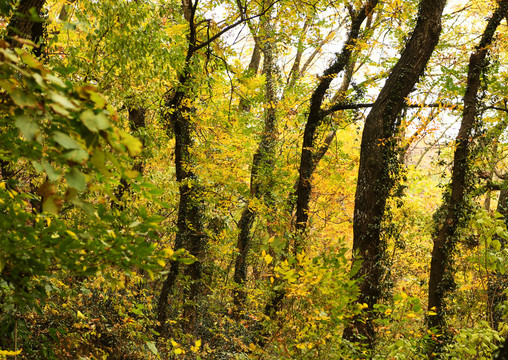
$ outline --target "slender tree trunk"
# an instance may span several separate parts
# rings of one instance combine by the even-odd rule
[[[246,73],[247,76],[255,76],[258,71],[261,59],[261,50],[257,40],[256,40],[250,62],[247,68]],[[239,110],[244,112],[248,112],[250,110],[250,106],[248,101],[245,97],[241,97],[239,104]]]
[[[262,50],[264,57],[263,73],[265,74],[265,99],[267,106],[263,133],[257,150],[253,158],[253,163],[251,173],[251,182],[250,187],[252,199],[263,200],[268,203],[271,197],[270,194],[273,181],[273,170],[275,151],[277,128],[276,106],[278,102],[275,82],[276,74],[276,70],[274,58],[274,47],[272,43],[268,41],[263,44]],[[238,253],[235,264],[234,278],[235,286],[234,295],[235,315],[238,317],[246,301],[246,293],[244,288],[247,277],[247,258],[251,245],[251,230],[256,217],[257,213],[252,204],[247,203],[242,213],[238,226],[240,231],[238,236],[237,249]],[[264,35],[259,37],[260,39],[268,38],[269,24],[267,18],[261,18]]]
[[[499,324],[502,320],[503,312],[500,306],[505,302],[507,298],[504,292],[508,287],[508,275],[500,273],[496,271],[492,273],[492,277],[489,281],[488,288],[488,302],[490,307],[491,321],[492,328],[497,331],[499,328]],[[501,189],[498,201],[497,212],[503,216],[505,224],[508,228],[508,184],[505,180]],[[506,241],[500,237],[499,239],[502,245],[501,247],[503,250],[506,246]]]
[[[452,256],[456,241],[457,230],[464,217],[464,202],[468,187],[469,156],[472,139],[472,132],[476,125],[477,107],[478,103],[477,96],[481,81],[481,74],[487,65],[486,57],[498,26],[505,15],[508,7],[508,0],[498,2],[498,7],[492,15],[482,36],[481,40],[474,53],[470,56],[466,91],[464,97],[464,107],[460,129],[456,139],[456,145],[451,182],[451,193],[446,203],[444,204],[445,214],[444,220],[438,226],[438,230],[434,238],[429,283],[429,294],[428,309],[432,309],[436,314],[428,317],[428,327],[442,335],[446,335],[445,298],[448,292],[453,286],[453,260]],[[438,352],[442,343],[431,344],[430,354]]]
[[[201,201],[201,189],[196,183],[197,178],[193,170],[194,162],[190,153],[193,143],[194,126],[192,116],[193,110],[190,105],[191,101],[188,88],[192,81],[193,75],[191,69],[193,58],[196,51],[196,27],[194,20],[197,2],[184,2],[184,13],[189,13],[189,46],[184,67],[179,76],[179,85],[166,102],[167,114],[167,122],[175,136],[175,157],[176,179],[179,185],[179,203],[177,223],[178,230],[176,235],[174,248],[176,250],[184,248],[196,258],[195,262],[187,267],[185,272],[191,280],[190,290],[183,295],[186,297],[183,318],[188,322],[183,325],[187,332],[193,332],[197,316],[196,300],[201,290],[202,266],[207,239],[204,228],[204,210]],[[159,323],[158,329],[160,334],[164,332],[168,308],[168,297],[174,286],[180,271],[180,262],[172,261],[168,275],[162,286],[158,304],[157,318]]]
[[[146,124],[145,121],[146,109],[139,107],[128,107],[128,115],[129,127],[132,132],[137,132],[141,129],[145,128]],[[112,202],[112,206],[115,206],[122,210],[125,209],[123,205],[119,203],[123,196],[125,192],[129,192],[129,184],[123,177],[120,181],[120,185],[116,188],[115,195],[116,199]],[[143,159],[137,158],[133,167],[134,171],[135,170],[142,174],[144,165],[143,164]],[[141,141],[144,147],[145,143],[145,139],[141,136]]]
[[[382,294],[381,282],[384,276],[383,261],[385,254],[385,245],[380,237],[381,225],[387,199],[394,184],[398,166],[395,135],[398,131],[398,116],[405,104],[405,100],[422,74],[439,39],[441,28],[441,18],[446,0],[421,0],[417,22],[410,40],[397,63],[392,70],[365,122],[362,139],[357,187],[355,200],[353,254],[355,260],[362,260],[359,272],[353,276],[358,280],[360,295],[356,302],[368,305],[363,314],[354,318],[344,332],[344,337],[351,341],[360,341],[370,347],[374,346],[375,336],[373,324],[373,308]]]
[[[299,171],[299,177],[297,189],[296,212],[296,234],[294,248],[294,252],[298,254],[302,249],[301,239],[307,227],[309,204],[312,190],[311,181],[314,164],[315,143],[317,131],[324,118],[322,107],[323,100],[332,80],[350,63],[350,59],[356,42],[360,34],[360,29],[361,25],[377,4],[379,0],[370,0],[358,11],[352,20],[351,29],[346,42],[341,52],[337,57],[335,61],[324,73],[320,80],[318,85],[311,98],[309,113],[304,131]]]

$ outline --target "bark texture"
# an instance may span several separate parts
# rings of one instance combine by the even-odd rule
[[[438,315],[428,316],[428,327],[446,335],[445,327],[446,323],[445,314],[445,298],[448,292],[453,286],[453,268],[452,259],[458,227],[464,215],[464,203],[468,188],[469,156],[472,143],[472,134],[476,125],[478,101],[477,96],[481,81],[481,74],[487,65],[486,57],[498,26],[505,15],[508,7],[508,0],[498,2],[498,7],[489,20],[480,42],[470,57],[461,126],[457,135],[451,182],[451,193],[444,206],[444,219],[438,226],[433,245],[429,283],[429,293],[428,308],[433,309]],[[438,352],[440,343],[431,344],[430,353]]]
[[[185,268],[185,273],[191,281],[190,289],[184,294],[186,298],[183,316],[186,322],[182,324],[183,330],[189,333],[194,331],[197,318],[197,309],[196,300],[201,290],[202,266],[207,240],[204,228],[204,207],[200,200],[200,187],[195,183],[197,178],[193,171],[193,160],[191,154],[193,143],[194,126],[192,116],[193,110],[191,106],[190,87],[193,77],[191,69],[194,55],[197,50],[196,41],[196,27],[194,19],[197,3],[183,1],[184,13],[189,13],[189,44],[184,68],[179,75],[179,84],[172,94],[168,96],[166,103],[167,130],[175,135],[175,157],[176,179],[179,184],[179,203],[177,223],[178,230],[176,235],[174,247],[176,251],[183,248],[195,257],[196,261]],[[165,332],[165,324],[168,314],[168,297],[174,286],[180,271],[180,263],[172,260],[169,272],[162,286],[158,304],[157,319],[159,323],[158,329],[161,334]]]
[[[141,129],[146,127],[146,108],[128,107],[128,117],[130,130],[134,133],[137,133]],[[130,186],[128,182],[123,178],[120,181],[120,185],[116,188],[115,194],[116,200],[112,201],[112,206],[119,208],[120,210],[124,210],[124,205],[118,202],[122,201],[121,200],[125,192],[130,192]],[[142,174],[144,166],[142,159],[138,157],[135,161],[133,168],[135,170]],[[144,139],[141,135],[140,139],[144,147],[145,143]]]
[[[19,42],[14,40],[10,40],[17,36],[21,38],[37,41],[33,35],[33,30],[37,33],[39,29],[34,29],[39,23],[34,22],[29,10],[34,9],[35,14],[40,14],[41,10],[45,3],[45,0],[21,0],[15,12],[15,15],[11,19],[7,29],[7,37],[10,41],[14,47],[20,47],[23,45]]]
[[[396,142],[393,137],[398,131],[399,125],[398,116],[405,104],[405,100],[422,74],[433,51],[438,42],[441,30],[441,18],[446,0],[421,0],[417,21],[411,37],[399,60],[392,70],[365,122],[362,138],[357,188],[355,199],[353,252],[355,260],[362,260],[360,270],[353,277],[359,280],[359,288],[360,294],[357,302],[368,306],[364,313],[354,318],[343,334],[349,341],[359,341],[373,348],[375,337],[371,311],[382,294],[381,282],[384,275],[383,260],[385,253],[385,246],[380,237],[382,219],[384,215],[386,202],[393,185],[398,166],[395,150]]]

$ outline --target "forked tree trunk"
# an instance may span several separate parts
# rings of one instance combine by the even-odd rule
[[[358,280],[360,294],[357,303],[369,305],[360,315],[355,317],[344,332],[344,337],[351,341],[358,341],[373,348],[375,337],[373,323],[373,308],[382,294],[382,280],[384,276],[383,260],[385,255],[385,245],[380,237],[381,225],[387,199],[394,183],[398,165],[395,134],[399,131],[397,117],[405,104],[405,100],[422,74],[439,39],[441,28],[441,18],[446,0],[421,0],[419,9],[417,22],[410,39],[399,60],[392,70],[365,122],[362,138],[357,188],[355,199],[353,252],[355,260],[362,261],[359,272],[353,276]]]
[[[505,15],[508,7],[508,0],[498,2],[498,7],[489,20],[480,42],[473,54],[470,56],[466,91],[464,97],[464,107],[460,129],[455,141],[456,145],[451,181],[451,193],[446,203],[443,204],[445,211],[445,216],[441,224],[438,224],[438,230],[434,238],[429,283],[429,292],[428,309],[432,310],[437,314],[428,317],[428,328],[436,331],[446,339],[445,298],[453,286],[453,252],[455,247],[458,227],[466,214],[464,214],[464,201],[468,189],[469,157],[472,140],[472,133],[477,123],[478,90],[481,84],[481,74],[487,65],[486,57],[498,26]],[[429,351],[431,355],[438,352],[443,342],[431,344]]]
[[[316,148],[316,137],[318,129],[322,122],[325,116],[322,108],[323,101],[332,81],[339,73],[343,71],[350,62],[350,59],[356,43],[359,37],[361,25],[373,10],[379,0],[369,0],[355,15],[352,21],[351,29],[346,42],[337,57],[334,63],[325,71],[318,84],[311,98],[309,113],[304,131],[299,171],[299,179],[296,193],[297,197],[296,204],[296,232],[294,248],[295,253],[302,251],[302,244],[301,240],[307,226],[310,197],[312,192],[311,179],[314,168]]]
[[[298,179],[295,188],[296,218],[294,228],[295,241],[293,251],[296,255],[303,249],[303,238],[307,227],[309,206],[312,190],[311,179],[319,161],[323,157],[336,133],[331,133],[325,140],[323,146],[317,149],[316,139],[319,127],[322,123],[326,115],[322,107],[323,101],[332,81],[340,72],[344,71],[350,62],[355,45],[360,35],[360,30],[364,20],[372,13],[379,0],[370,0],[353,15],[351,28],[346,42],[330,67],[325,71],[311,97],[310,107],[304,134]],[[273,317],[280,308],[285,295],[284,289],[278,284],[279,289],[274,292],[267,303],[264,312],[266,316]],[[293,207],[293,199],[290,199],[290,207]]]
[[[261,50],[258,42],[255,42],[253,51],[250,62],[245,72],[246,77],[256,76],[258,71],[261,59]],[[244,97],[241,97],[239,104],[239,110],[245,112],[250,112],[250,105],[248,100]]]

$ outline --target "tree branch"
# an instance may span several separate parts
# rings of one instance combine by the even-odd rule
[[[242,18],[234,23],[228,26],[227,26],[219,32],[211,37],[205,42],[195,46],[194,51],[198,51],[202,48],[207,46],[228,31],[243,23],[262,16],[268,12],[279,0],[276,0],[270,4],[267,8],[260,13],[247,18]]]

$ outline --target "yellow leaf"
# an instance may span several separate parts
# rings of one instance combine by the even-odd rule
[[[22,350],[14,351],[4,350],[0,350],[0,356],[4,357],[5,356],[15,356],[20,354]]]
[[[161,267],[165,267],[166,263],[163,259],[158,259],[157,262]]]

